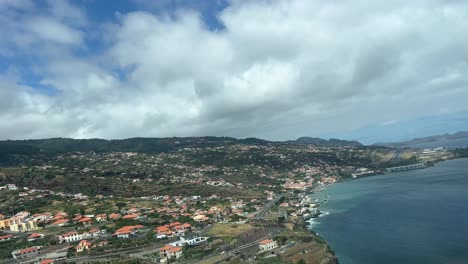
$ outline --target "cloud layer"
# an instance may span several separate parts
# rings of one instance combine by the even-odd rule
[[[217,14],[218,22],[224,28],[216,29],[206,24],[197,9],[181,8],[170,14],[135,11],[115,14],[113,20],[97,22],[91,19],[85,6],[76,6],[66,1],[50,1],[46,6],[37,6],[36,2],[0,0],[0,34],[9,38],[0,38],[0,94],[0,138],[84,137],[119,138],[139,136],[172,136],[223,135],[241,137],[255,136],[273,139],[293,138],[304,135],[322,135],[404,120],[468,110],[468,4],[463,1],[426,0],[381,2],[359,0],[350,2],[336,1],[235,1]]]

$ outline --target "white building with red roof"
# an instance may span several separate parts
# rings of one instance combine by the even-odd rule
[[[32,258],[37,256],[40,252],[40,248],[39,246],[36,246],[27,248],[24,249],[16,250],[12,252],[12,255],[15,260],[19,260],[27,258]]]
[[[63,234],[59,236],[59,243],[68,242],[73,242],[84,239],[83,238],[83,235],[78,233],[78,232],[73,231],[71,232],[70,232]]]
[[[259,242],[259,247],[262,252],[266,251],[271,250],[278,247],[277,242],[273,240],[269,239],[267,239]]]
[[[29,241],[29,242],[44,238],[44,235],[39,233],[33,233],[27,237],[27,241]]]

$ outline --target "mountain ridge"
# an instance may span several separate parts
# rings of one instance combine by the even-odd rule
[[[91,139],[56,138],[40,139],[16,140],[4,140],[0,141],[0,155],[4,154],[49,153],[82,152],[90,152],[88,151],[101,152],[115,151],[118,152],[145,152],[152,153],[165,152],[182,148],[191,147],[203,147],[239,144],[301,144],[332,147],[333,146],[362,146],[360,142],[335,139],[326,140],[318,138],[302,137],[295,140],[283,141],[270,141],[252,137],[248,138],[239,139],[231,137],[221,137],[207,136],[205,137],[178,137],[156,138],[149,138],[137,137],[125,139],[99,139],[97,138]]]

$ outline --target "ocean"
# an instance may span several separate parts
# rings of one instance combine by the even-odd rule
[[[328,197],[329,201],[321,206],[320,210],[330,213],[319,218],[310,227],[325,239],[336,253],[341,264],[403,264],[407,263],[442,264],[468,264],[468,159],[457,159],[439,163],[429,168],[369,177],[336,184],[312,196],[319,198]]]

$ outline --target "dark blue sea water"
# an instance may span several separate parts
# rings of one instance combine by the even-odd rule
[[[407,263],[440,264],[468,264],[468,159],[458,159],[439,163],[430,168],[370,177],[336,184],[315,195],[317,197],[329,196],[329,201],[322,206],[320,210],[330,212],[330,214],[319,218],[311,228],[322,236],[336,252],[341,264],[403,264]]]

